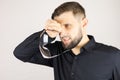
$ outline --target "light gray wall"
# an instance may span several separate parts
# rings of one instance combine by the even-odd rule
[[[51,15],[51,14],[56,7],[65,1],[70,1],[68,0],[21,0],[0,0],[0,80],[52,80],[54,79],[53,74],[53,69],[48,67],[28,63],[24,63],[17,59],[13,56],[13,52],[14,48],[28,36],[33,33],[43,29],[44,24],[47,19],[50,19]],[[94,35],[96,39],[96,41],[107,44],[112,45],[116,47],[120,48],[120,36],[119,38],[120,32],[120,0],[75,0],[78,1],[85,7],[87,13],[88,21],[89,19],[88,30],[87,28],[88,33]]]

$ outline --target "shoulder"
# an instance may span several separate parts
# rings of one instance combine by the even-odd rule
[[[113,65],[119,64],[120,66],[120,50],[117,48],[113,46],[108,45],[101,43],[96,43],[94,48],[93,49],[92,53],[93,52],[96,56],[97,54],[98,58],[102,58],[102,60],[106,61],[107,63],[111,62],[109,63]]]
[[[107,53],[111,54],[109,53],[114,54],[120,54],[120,50],[117,48],[113,46],[109,45],[108,45],[101,43],[96,42],[96,47],[94,48],[100,51],[101,52]]]

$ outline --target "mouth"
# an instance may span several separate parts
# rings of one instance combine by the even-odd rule
[[[70,42],[70,37],[62,37],[62,42],[65,44],[69,44]]]

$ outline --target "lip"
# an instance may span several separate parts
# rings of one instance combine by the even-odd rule
[[[64,37],[66,38],[62,38],[62,40],[65,44],[69,43],[70,39],[69,37]]]

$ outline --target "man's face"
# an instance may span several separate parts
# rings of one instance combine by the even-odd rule
[[[55,17],[54,20],[56,20],[59,24],[60,22],[62,30],[60,34],[59,33],[60,37],[60,38],[62,42],[64,48],[67,49],[71,49],[75,47],[79,44],[81,40],[83,35],[82,36],[82,31],[81,27],[82,29],[81,20],[76,17],[78,16],[75,17],[72,12],[65,12],[60,15]]]

